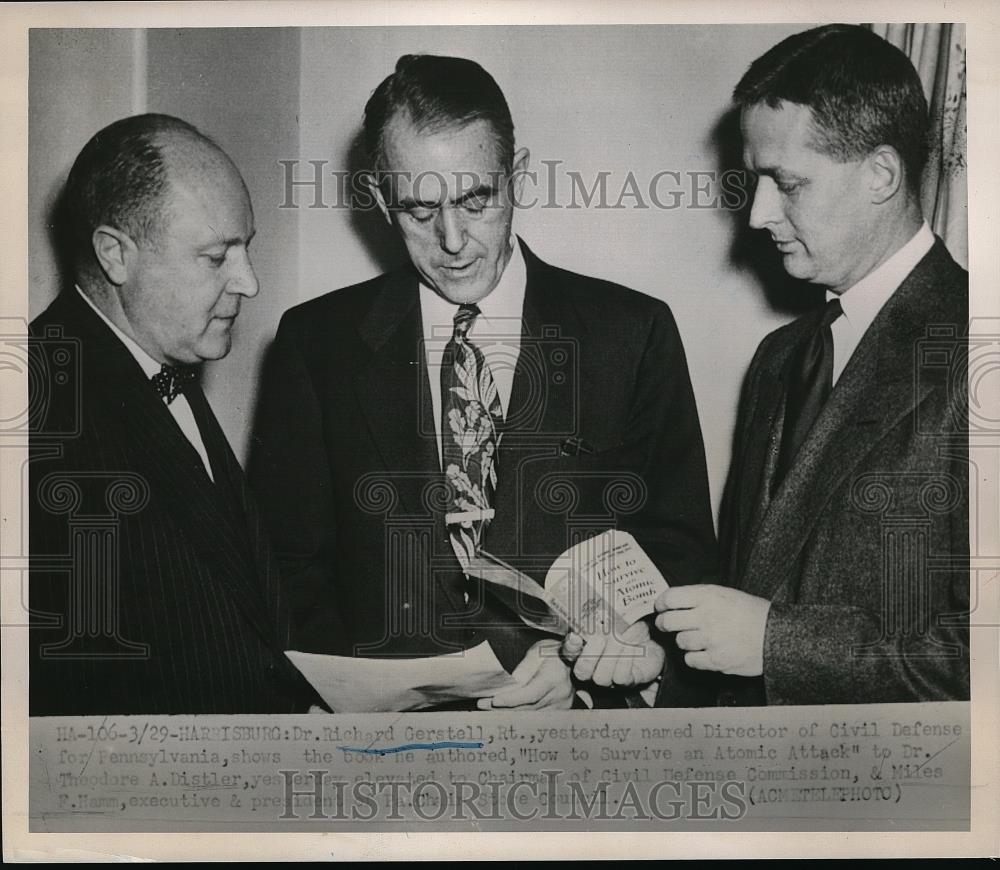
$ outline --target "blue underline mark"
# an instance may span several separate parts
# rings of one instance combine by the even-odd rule
[[[421,750],[434,750],[450,748],[461,749],[479,749],[484,747],[484,742],[459,742],[446,741],[442,742],[403,744],[395,747],[375,748],[358,748],[343,746],[338,747],[343,751],[382,756],[406,751]]]

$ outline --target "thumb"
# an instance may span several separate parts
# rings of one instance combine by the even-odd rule
[[[575,661],[580,655],[584,649],[585,643],[584,639],[577,633],[571,632],[564,638],[561,649],[561,653],[566,660],[571,663]]]

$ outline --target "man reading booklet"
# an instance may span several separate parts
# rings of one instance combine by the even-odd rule
[[[470,562],[484,550],[525,571],[544,570],[576,540],[610,528],[628,529],[675,586],[716,572],[717,555],[700,425],[680,335],[668,305],[643,293],[546,263],[515,233],[516,202],[531,161],[498,83],[475,60],[421,54],[402,56],[365,105],[366,192],[406,249],[408,263],[393,271],[306,301],[284,313],[264,368],[249,466],[281,562],[284,598],[293,614],[295,649],[321,655],[399,662],[459,653],[471,659],[484,642],[515,685],[472,695],[464,678],[450,689],[471,709],[482,696],[495,708],[568,709],[578,698],[572,672],[560,651],[563,637],[525,626],[470,571]]]

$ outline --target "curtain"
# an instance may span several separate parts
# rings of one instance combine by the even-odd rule
[[[924,214],[933,231],[942,238],[955,260],[968,268],[967,186],[966,169],[966,42],[965,24],[872,24],[871,29],[907,54],[919,74],[928,101],[931,127],[929,157],[922,179],[922,205]]]

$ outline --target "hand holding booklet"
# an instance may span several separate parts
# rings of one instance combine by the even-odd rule
[[[578,543],[558,557],[548,571],[543,586],[525,574],[484,551],[471,563],[469,572],[489,583],[488,590],[503,602],[529,626],[562,636],[572,631],[585,635],[621,633],[640,619],[653,613],[655,599],[669,588],[661,573],[631,534],[617,530],[610,530]]]
[[[620,635],[631,625],[654,612],[653,600],[668,587],[661,573],[630,534],[614,529],[576,544],[557,558],[549,569],[543,586],[522,572],[483,551],[469,566],[469,574],[487,582],[486,589],[529,626],[561,637],[573,631],[585,636],[600,634]],[[489,697],[516,683],[500,663],[486,641],[473,649],[439,656],[410,659],[368,659],[286,651],[287,655],[335,712],[366,712],[416,710],[451,701]]]

